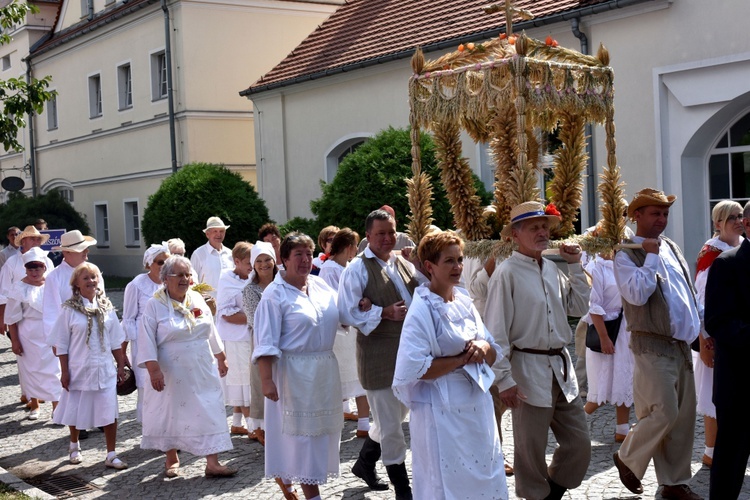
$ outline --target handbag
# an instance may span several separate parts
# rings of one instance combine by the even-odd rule
[[[131,368],[127,366],[124,366],[125,377],[122,381],[118,381],[116,388],[118,396],[125,396],[130,394],[134,392],[137,387],[135,374]]]
[[[589,324],[587,329],[585,346],[593,351],[601,353],[601,345],[598,332],[593,324]],[[620,327],[623,317],[623,311],[622,308],[617,318],[604,322],[607,332],[607,334],[614,345],[618,336]]]

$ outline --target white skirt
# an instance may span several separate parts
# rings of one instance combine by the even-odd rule
[[[62,387],[60,381],[61,370],[59,362],[52,350],[42,338],[36,338],[24,334],[23,330],[19,328],[19,335],[23,350],[23,355],[17,357],[19,380],[23,380],[22,391],[29,398],[36,398],[48,401],[57,401],[61,398]]]
[[[696,410],[698,415],[716,418],[716,410],[712,401],[713,385],[713,375],[714,369],[705,365],[701,359],[698,352],[692,351],[693,357],[694,375],[696,390],[697,407]]]
[[[229,369],[222,385],[224,393],[225,404],[231,406],[242,406],[246,407],[250,406],[251,397],[250,390],[250,365],[251,347],[252,345],[250,341],[225,341],[225,353]]]
[[[344,399],[362,396],[367,393],[362,387],[358,377],[356,357],[356,333],[351,327],[343,328],[339,326],[335,340],[333,350],[338,362],[341,382],[342,394]]]
[[[629,347],[630,333],[625,328],[627,324],[623,320],[615,345],[615,355],[609,355],[596,352],[586,349],[586,368],[588,384],[588,391],[587,400],[599,404],[609,403],[615,405],[623,405],[629,407],[633,404],[633,383],[634,361],[633,354]]]
[[[63,390],[58,405],[53,414],[53,422],[67,426],[74,426],[79,429],[88,429],[107,426],[115,422],[119,416],[116,386],[95,391],[79,391],[73,390],[69,391]]]

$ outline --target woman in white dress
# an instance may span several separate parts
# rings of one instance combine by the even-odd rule
[[[105,467],[124,470],[128,465],[119,459],[115,451],[118,410],[116,383],[124,378],[125,357],[121,347],[125,337],[113,305],[98,287],[100,272],[97,266],[86,261],[75,268],[70,280],[74,296],[63,303],[62,311],[49,334],[61,367],[61,385],[64,390],[53,416],[54,423],[70,426],[69,462],[78,465],[82,460],[79,442],[79,429],[103,427],[107,450]],[[117,369],[112,362],[112,355],[117,363]]]
[[[714,236],[705,243],[697,258],[695,283],[696,295],[701,304],[705,304],[705,290],[709,269],[715,258],[723,252],[738,246],[743,240],[742,208],[739,203],[729,200],[724,200],[715,205],[712,211],[712,220],[715,230]],[[705,446],[702,463],[711,468],[717,431],[716,410],[712,401],[713,389],[713,372],[714,354],[713,339],[702,329],[699,339],[699,352],[693,351],[693,361],[697,400],[697,414],[704,416],[704,436]]]
[[[318,236],[318,245],[323,251],[318,256],[313,259],[313,269],[310,274],[318,275],[325,261],[330,257],[333,239],[335,235],[339,230],[337,226],[330,225],[321,230]]]
[[[128,342],[130,342],[130,359],[125,361],[134,371],[138,393],[138,397],[136,411],[137,421],[142,422],[143,387],[149,383],[148,371],[138,367],[137,348],[138,329],[147,303],[154,295],[162,283],[160,275],[161,268],[170,254],[166,243],[162,242],[161,244],[152,244],[144,253],[143,262],[144,268],[149,272],[140,274],[127,284],[124,293],[122,317],[121,324],[126,336],[126,340],[123,344],[123,353],[127,353]]]
[[[227,374],[227,366],[222,343],[216,332],[211,311],[199,293],[190,290],[191,264],[184,256],[170,256],[162,267],[161,276],[164,285],[147,304],[139,330],[138,347],[139,366],[147,368],[151,384],[145,386],[144,397],[141,448],[159,450],[166,453],[165,473],[166,477],[176,477],[180,474],[178,449],[200,456],[206,456],[207,463],[205,477],[225,477],[235,475],[238,470],[220,465],[217,453],[233,449],[227,426],[222,390],[219,379]],[[214,356],[218,362],[218,367],[213,361]]]
[[[621,297],[614,277],[612,254],[600,254],[585,268],[591,277],[592,286],[589,303],[589,313],[581,319],[588,324],[594,324],[600,339],[602,353],[586,348],[586,368],[588,384],[587,402],[584,407],[586,413],[591,414],[603,404],[610,403],[616,406],[616,417],[615,442],[623,442],[628,432],[630,408],[633,404],[633,382],[634,360],[632,352],[629,347],[630,333],[626,328],[627,324],[624,315],[621,322],[617,338],[614,344],[608,336],[604,322],[616,319],[622,311]]]
[[[309,236],[293,233],[286,236],[280,247],[280,256],[286,271],[280,271],[265,291],[255,313],[255,346],[252,359],[258,364],[265,401],[266,444],[265,451],[265,475],[269,478],[280,478],[286,483],[300,483],[306,499],[319,499],[319,485],[339,475],[339,445],[343,421],[341,413],[341,387],[337,362],[333,350],[338,320],[335,292],[320,277],[310,276],[314,244]]]
[[[489,388],[494,377],[490,367],[500,355],[500,348],[485,327],[468,293],[459,286],[463,265],[463,242],[454,232],[431,232],[419,243],[418,256],[420,261],[432,280],[418,287],[405,319],[398,351],[393,383],[394,394],[411,410],[410,423],[413,487],[414,498],[432,500],[470,498],[508,499],[504,462]]]
[[[249,409],[250,401],[250,367],[251,339],[242,305],[242,291],[248,282],[249,274],[252,270],[251,257],[252,244],[241,240],[233,246],[232,255],[235,267],[222,272],[217,289],[217,297],[216,301],[217,313],[216,327],[223,342],[228,365],[232,367],[225,378],[223,386],[226,405],[233,407],[233,420],[230,430],[231,434],[246,435],[253,440],[257,438],[250,425]],[[246,421],[247,427],[243,426],[243,417]]]
[[[350,332],[350,327],[339,324],[336,340],[334,344],[334,352],[338,360],[344,403],[345,419],[349,414],[349,398],[355,398],[357,409],[357,429],[356,434],[358,438],[366,438],[370,429],[369,412],[369,405],[365,391],[360,384],[357,371],[356,352],[356,333]],[[328,258],[323,262],[319,275],[333,289],[338,291],[340,277],[348,262],[356,256],[359,239],[358,234],[349,228],[343,228],[336,233],[330,246]]]
[[[39,415],[39,400],[51,401],[53,412],[61,395],[60,374],[60,366],[47,342],[43,327],[43,294],[46,266],[46,253],[36,246],[23,254],[22,258],[26,271],[26,277],[14,284],[8,295],[8,300],[5,311],[5,322],[8,324],[12,350],[17,357],[18,369],[24,381],[25,392],[31,403],[28,420],[37,420]]]

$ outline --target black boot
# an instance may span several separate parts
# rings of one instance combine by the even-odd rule
[[[381,491],[389,488],[387,483],[382,480],[378,475],[375,469],[376,463],[380,459],[381,451],[380,444],[367,437],[364,442],[359,454],[358,458],[351,470],[354,475],[365,481],[371,490]]]
[[[399,464],[387,465],[386,468],[390,481],[393,483],[397,500],[412,500],[412,491],[410,485],[408,474],[404,463]]]
[[[551,480],[552,479],[547,479],[550,487],[550,491],[549,495],[544,500],[561,500],[567,489]]]

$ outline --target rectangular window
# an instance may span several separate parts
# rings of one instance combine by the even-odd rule
[[[108,205],[104,202],[99,204],[95,204],[95,216],[96,232],[97,246],[104,247],[109,246],[109,232],[108,209]]]
[[[124,204],[125,229],[126,233],[126,246],[140,246],[141,239],[140,232],[140,220],[137,200],[130,201],[125,201]]]
[[[132,87],[131,66],[129,63],[121,65],[117,68],[118,80],[118,94],[119,108],[120,110],[132,108],[133,104],[132,99]]]
[[[46,103],[47,121],[47,126],[48,130],[54,130],[58,128],[58,122],[57,99],[56,95]]]
[[[151,69],[152,91],[152,100],[156,101],[167,97],[168,90],[167,79],[167,73],[166,56],[164,51],[151,54]]]
[[[2,69],[3,71],[7,70],[11,68],[11,62],[10,55],[6,55],[2,57]]]
[[[98,74],[89,77],[88,80],[89,102],[90,106],[90,118],[96,118],[102,116],[102,99],[101,76]]]

